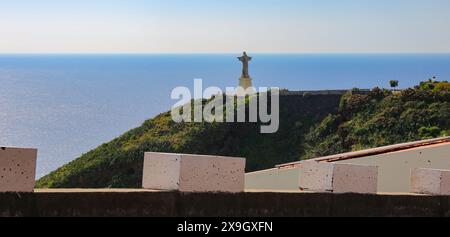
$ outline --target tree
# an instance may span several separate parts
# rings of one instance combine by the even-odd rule
[[[397,80],[392,80],[390,81],[390,85],[393,89],[394,88],[398,87],[399,83],[399,81]]]

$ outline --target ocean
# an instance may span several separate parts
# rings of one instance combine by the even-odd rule
[[[41,177],[93,148],[118,136],[129,129],[140,125],[143,121],[169,109],[176,101],[170,99],[171,90],[178,86],[193,87],[193,79],[202,78],[204,86],[215,86],[223,88],[237,85],[241,70],[241,64],[236,58],[240,54],[214,54],[192,55],[188,54],[116,55],[98,55],[68,54],[66,55],[0,55],[0,146],[29,147],[38,148],[38,161],[37,176]],[[389,87],[389,80],[399,80],[401,88],[412,86],[435,75],[440,80],[450,80],[450,54],[283,54],[251,54],[250,73],[256,87],[273,86],[295,90],[338,89]]]

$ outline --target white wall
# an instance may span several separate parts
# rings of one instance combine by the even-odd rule
[[[383,154],[365,157],[334,162],[334,163],[351,164],[361,165],[378,166],[378,192],[394,192],[407,193],[409,192],[410,178],[410,172],[412,168],[429,168],[450,170],[450,143],[445,143],[418,148]]]
[[[284,168],[282,169],[274,169],[266,170],[255,172],[245,174],[245,189],[248,190],[254,189],[277,190],[299,190],[298,178],[299,176],[299,168]]]
[[[406,150],[359,158],[345,160],[334,162],[340,164],[348,164],[372,166],[378,166],[378,192],[409,193],[410,174],[411,168],[429,168],[450,170],[450,143],[440,144]],[[251,189],[276,190],[299,190],[298,185],[299,168],[284,168],[280,169],[271,169],[245,174],[245,189]]]

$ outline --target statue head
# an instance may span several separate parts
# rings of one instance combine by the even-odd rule
[[[244,50],[243,55],[246,56],[247,56],[247,54]]]

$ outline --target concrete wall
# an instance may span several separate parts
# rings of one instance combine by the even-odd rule
[[[303,91],[281,91],[280,94],[283,95],[303,95],[307,94],[312,95],[343,95],[349,91],[351,90],[305,90]],[[370,92],[370,90],[368,89],[361,89],[357,92],[354,93],[366,94]]]
[[[383,154],[334,162],[337,163],[363,165],[374,166],[378,166],[378,192],[387,192],[408,193],[410,190],[410,175],[411,169],[418,168],[426,168],[450,170],[450,144],[446,143],[411,149],[402,151]]]
[[[31,216],[54,217],[87,216],[117,216],[178,217],[275,217],[352,216],[434,216],[439,217],[450,216],[450,196],[379,195],[315,193],[239,193],[235,194],[227,193],[200,193],[156,192],[129,191],[119,192],[43,192],[37,191],[33,193],[0,193],[0,216]]]
[[[257,189],[280,190],[298,190],[299,185],[298,181],[299,173],[299,168],[284,168],[280,169],[276,168],[274,169],[266,170],[249,173],[245,174],[245,189]]]
[[[383,193],[409,193],[410,189],[410,175],[411,169],[418,168],[426,168],[450,170],[450,143],[439,144],[383,154],[332,162],[338,164],[348,164],[370,166],[378,166],[378,180],[377,191]],[[272,169],[249,173],[245,175],[246,189],[255,189],[292,190],[298,190],[298,180],[294,181],[296,174],[298,177],[299,168],[282,168],[280,169]]]

